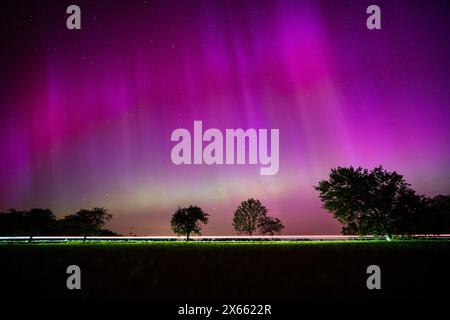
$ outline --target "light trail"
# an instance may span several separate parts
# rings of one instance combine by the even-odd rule
[[[185,241],[187,237],[177,236],[0,236],[0,242],[55,242],[78,241],[149,241]],[[190,237],[190,240],[202,241],[328,241],[351,240],[384,240],[384,237],[366,236],[340,235],[297,235],[275,236],[258,236],[194,236]],[[413,235],[414,239],[446,239],[450,240],[450,234],[445,234],[441,235]]]

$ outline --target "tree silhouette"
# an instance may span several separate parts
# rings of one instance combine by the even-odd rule
[[[445,234],[450,233],[450,195],[438,195],[432,198],[423,198],[423,210],[421,210],[415,225],[415,232],[421,234]]]
[[[262,205],[260,201],[252,198],[242,202],[235,211],[232,223],[235,229],[239,234],[244,233],[248,233],[250,236],[257,228],[258,224],[258,220],[266,217],[267,209]]]
[[[111,231],[107,230],[103,230],[102,228],[107,222],[111,220],[112,216],[105,208],[100,208],[96,207],[90,210],[82,209],[75,213],[67,216],[63,219],[59,221],[59,228],[64,234],[69,235],[77,235],[92,236],[104,234],[111,234]]]
[[[264,216],[258,220],[258,227],[262,234],[268,234],[272,235],[280,233],[284,227],[284,225],[282,224],[280,219],[272,217],[266,216]]]
[[[20,211],[13,209],[9,209],[8,211],[0,213],[0,234],[7,236],[18,236],[29,235],[33,236],[54,234],[56,227],[56,218],[52,211],[48,209],[41,209],[35,208],[28,211],[24,210]]]
[[[171,227],[174,233],[178,235],[186,235],[186,241],[188,241],[191,234],[201,234],[201,230],[204,224],[207,224],[209,220],[209,215],[203,211],[200,207],[191,205],[187,208],[179,208],[173,215],[171,219]]]
[[[55,232],[56,226],[56,217],[53,212],[49,209],[32,208],[28,213],[27,226],[30,235],[40,235],[51,234]]]
[[[352,167],[346,168],[339,167],[331,170],[329,180],[322,180],[315,188],[320,194],[320,198],[323,203],[323,207],[329,211],[344,225],[343,234],[355,234],[364,235],[368,234],[385,236],[389,241],[396,232],[405,231],[406,222],[414,220],[421,201],[402,176],[395,172],[388,172],[380,166],[369,171],[360,167],[356,169]]]
[[[91,210],[82,209],[74,214],[69,215],[62,219],[57,220],[55,214],[49,209],[34,208],[28,211],[26,210],[20,210],[10,209],[5,212],[0,212],[0,235],[7,236],[40,236],[63,235],[117,235],[116,233],[102,228],[112,217],[105,208],[94,208]]]

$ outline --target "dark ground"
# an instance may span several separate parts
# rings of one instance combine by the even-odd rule
[[[124,243],[0,244],[0,257],[1,295],[8,297],[43,299],[89,299],[93,298],[110,299],[175,299],[179,300],[214,299],[280,300],[315,299],[406,299],[450,299],[446,289],[450,287],[450,241],[412,241],[282,242],[245,243],[199,242],[182,243],[178,242]],[[68,290],[66,286],[66,267],[73,264],[80,266],[82,277],[82,290]],[[373,264],[381,267],[381,290],[368,290],[366,286],[366,267]]]

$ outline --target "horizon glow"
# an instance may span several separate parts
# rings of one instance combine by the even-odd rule
[[[170,234],[170,217],[179,206],[197,205],[210,215],[210,222],[204,229],[204,235],[235,235],[231,223],[234,210],[243,199],[258,198],[268,209],[268,215],[280,218],[286,227],[282,234],[338,234],[340,225],[323,209],[313,186],[328,176],[331,168],[339,166],[361,166],[370,169],[379,165],[402,174],[418,193],[430,196],[450,193],[450,73],[449,4],[444,1],[378,1],[382,14],[382,30],[367,30],[366,23],[368,2],[333,1],[129,1],[125,4],[77,1],[82,11],[82,30],[66,30],[66,4],[55,1],[38,1],[26,8],[5,9],[5,22],[2,28],[0,106],[0,209],[51,208],[59,218],[83,208],[106,207],[114,217],[107,227],[119,233],[157,236]],[[263,176],[256,165],[211,166],[207,165],[177,166],[171,162],[171,133],[178,128],[191,128],[195,120],[202,120],[204,128],[216,128],[224,132],[228,128],[280,129],[279,172],[275,175]]]

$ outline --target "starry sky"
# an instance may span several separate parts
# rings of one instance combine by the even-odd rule
[[[254,196],[285,224],[284,234],[338,234],[341,226],[322,207],[313,185],[326,177],[332,167],[350,165],[371,168],[379,165],[402,174],[421,195],[450,194],[450,37],[449,1],[375,1],[381,8],[382,30],[368,30],[366,8],[374,1],[268,1],[264,0],[164,1],[2,1],[0,62],[0,209],[52,208],[59,218],[82,208],[107,207],[114,217],[107,227],[122,234],[170,235],[170,217],[179,206],[198,205],[211,215],[210,222],[204,230],[205,235],[234,235],[231,223],[233,212],[241,201]],[[261,176],[257,165],[176,166],[172,163],[170,134],[177,128],[193,129],[193,120],[202,120],[204,128],[278,128],[280,132],[280,167],[277,175]],[[65,9],[72,3],[81,6],[81,30],[67,30]]]

